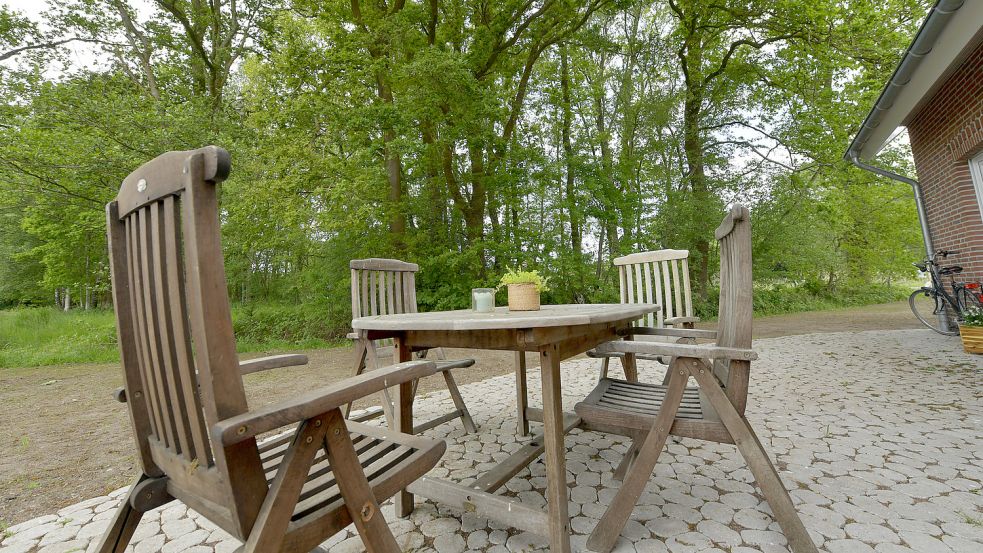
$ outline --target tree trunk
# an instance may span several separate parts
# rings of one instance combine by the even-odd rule
[[[684,108],[684,148],[688,169],[688,181],[691,193],[690,201],[698,205],[707,205],[710,199],[705,169],[704,146],[699,131],[703,98],[700,91],[690,88],[687,92]],[[707,230],[708,226],[704,220],[697,230],[694,241],[696,249],[700,257],[698,261],[697,290],[701,298],[706,299],[709,285],[709,257],[710,245]]]
[[[403,195],[402,168],[401,158],[392,145],[396,138],[395,130],[387,127],[383,132],[383,141],[386,171],[389,188],[388,198],[390,203],[390,207],[393,211],[389,226],[394,245],[398,248],[404,244],[406,225],[406,220],[402,203]],[[391,106],[394,102],[391,88],[382,74],[377,76],[379,99]]]
[[[582,240],[580,218],[574,186],[573,159],[573,151],[571,135],[572,115],[571,105],[570,82],[567,47],[565,43],[560,48],[561,58],[562,121],[562,135],[565,164],[565,190],[568,208],[571,233],[570,237],[571,247],[578,260],[582,254]]]

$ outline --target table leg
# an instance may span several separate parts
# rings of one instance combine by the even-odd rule
[[[395,430],[407,434],[413,434],[413,393],[414,383],[411,381],[400,384],[397,388],[395,407]],[[394,501],[396,515],[400,517],[407,517],[414,509],[414,497],[405,488],[396,494]],[[401,337],[395,337],[394,342],[394,361],[398,363],[406,362],[412,359],[412,350],[404,344]]]
[[[517,434],[524,437],[529,435],[529,423],[526,416],[526,411],[528,404],[526,369],[526,355],[524,351],[516,351],[515,356],[516,386],[517,402]]]
[[[626,380],[630,382],[637,382],[638,380],[637,360],[635,353],[625,353],[622,361]]]
[[[561,384],[560,367],[560,354],[557,345],[551,345],[541,350],[540,360],[542,385],[544,437],[547,484],[546,496],[549,512],[549,525],[550,551],[554,553],[567,553],[571,552],[568,506],[569,496],[566,476]]]

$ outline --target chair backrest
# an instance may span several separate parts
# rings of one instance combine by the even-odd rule
[[[752,345],[753,291],[750,212],[744,205],[734,204],[714,234],[720,247],[720,293],[718,313],[717,346],[749,349]],[[723,384],[732,403],[743,413],[746,403],[749,375],[749,362],[733,360],[716,360],[713,372]]]
[[[368,316],[417,312],[417,306],[415,284],[415,274],[419,269],[418,265],[394,259],[369,258],[351,261],[351,293],[353,318]]]
[[[647,326],[660,328],[665,326],[664,319],[674,317],[693,317],[693,312],[688,263],[689,250],[679,250],[666,249],[654,251],[640,252],[617,258],[613,262],[619,271],[619,279],[621,303],[655,303],[663,307],[658,312],[647,315],[643,322]]]
[[[216,184],[227,177],[231,166],[228,152],[212,146],[195,150],[166,153],[150,161],[126,177],[115,200],[107,205],[107,225],[113,293],[128,406],[144,472],[150,476],[167,476],[169,492],[194,508],[217,505],[227,509],[232,530],[244,536],[251,527],[268,488],[254,439],[225,449],[211,442],[207,429],[218,421],[248,411],[236,350],[221,245]]]

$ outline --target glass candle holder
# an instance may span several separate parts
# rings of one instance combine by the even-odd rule
[[[483,313],[493,312],[495,309],[495,289],[491,288],[476,288],[472,290],[472,311]]]

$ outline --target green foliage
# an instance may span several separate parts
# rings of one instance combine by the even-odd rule
[[[711,234],[728,202],[742,201],[753,209],[755,274],[759,310],[768,312],[853,301],[853,293],[909,277],[921,241],[909,189],[848,167],[841,153],[897,61],[929,4],[928,0],[836,0],[621,2],[578,0],[531,5],[523,0],[377,3],[350,0],[224,3],[168,2],[168,9],[136,10],[134,2],[53,2],[41,26],[3,6],[0,20],[0,82],[0,307],[49,304],[68,295],[74,306],[109,307],[104,209],[129,171],[162,152],[216,143],[231,151],[234,171],[222,189],[223,248],[240,345],[321,343],[346,333],[351,315],[347,262],[357,257],[396,257],[419,263],[418,299],[421,310],[466,308],[471,287],[495,285],[508,267],[539,267],[550,283],[544,303],[617,301],[619,291],[611,260],[628,252],[663,248],[690,249],[696,303],[712,314],[717,252]],[[81,67],[68,50],[85,40],[102,62]],[[908,169],[906,152],[891,149],[884,161]]]
[[[499,288],[513,284],[534,284],[539,292],[549,291],[548,282],[548,277],[541,276],[537,270],[527,271],[521,271],[510,267],[501,278],[499,284]]]
[[[983,308],[976,306],[971,306],[962,312],[961,317],[962,317],[959,324],[962,326],[975,327],[983,327]]]

